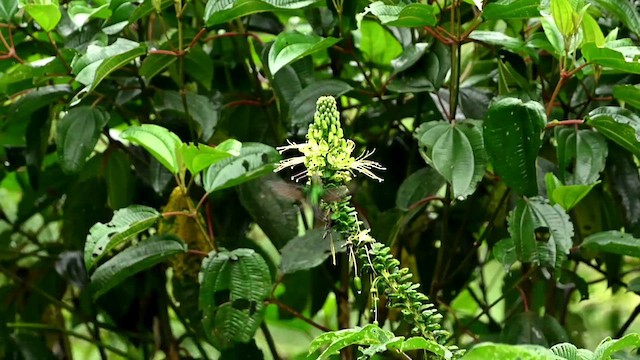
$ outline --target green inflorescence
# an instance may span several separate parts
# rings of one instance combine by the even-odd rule
[[[331,224],[346,240],[346,246],[352,262],[361,264],[361,268],[372,275],[371,294],[376,305],[378,292],[384,293],[388,297],[387,306],[401,311],[406,321],[412,325],[414,334],[422,336],[444,346],[449,333],[441,327],[442,316],[437,311],[426,295],[418,291],[419,284],[411,282],[412,275],[407,268],[401,268],[398,260],[394,258],[389,247],[378,242],[369,235],[370,230],[364,228],[356,210],[351,204],[351,196],[347,195],[335,201],[320,201],[320,209],[330,215]],[[275,171],[301,164],[307,169],[293,177],[296,181],[307,176],[307,185],[315,179],[319,179],[325,187],[330,188],[344,186],[359,172],[379,181],[383,180],[374,174],[371,169],[385,170],[380,164],[367,159],[373,152],[365,152],[359,157],[352,156],[355,145],[351,139],[345,139],[335,99],[329,95],[318,99],[313,123],[309,127],[306,143],[300,144],[291,143],[287,146],[277,148],[282,152],[295,149],[301,152],[304,156],[289,158],[282,161]],[[457,356],[461,356],[463,351],[454,346],[446,346]]]

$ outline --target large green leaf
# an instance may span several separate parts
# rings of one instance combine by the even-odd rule
[[[91,276],[90,290],[94,300],[129,277],[139,272],[149,268],[177,254],[185,253],[188,249],[186,244],[171,235],[162,235],[149,238],[119,253],[97,268]]]
[[[326,259],[332,255],[332,241],[335,252],[345,252],[344,242],[338,234],[334,232],[328,233],[323,229],[313,229],[308,231],[303,235],[291,239],[281,250],[282,257],[281,262],[281,270],[285,275],[299,271],[313,268],[323,263]]]
[[[370,13],[377,17],[382,24],[400,27],[411,27],[434,26],[437,20],[434,14],[434,9],[433,5],[421,4],[418,3],[405,5],[388,5],[381,1],[377,1],[372,3],[365,9],[364,13]]]
[[[91,270],[97,263],[108,251],[130,239],[150,227],[160,219],[161,215],[159,212],[152,208],[140,205],[133,205],[126,208],[115,211],[111,221],[105,224],[101,223],[97,223],[91,227],[90,232],[85,243],[84,254],[84,260],[87,270]]]
[[[578,204],[593,188],[598,182],[586,185],[565,185],[558,179],[557,179],[553,173],[546,173],[545,179],[548,197],[552,205],[557,203],[566,211],[570,210]]]
[[[199,307],[203,312],[203,322],[204,330],[217,347],[221,349],[228,348],[235,342],[247,342],[252,339],[264,316],[265,301],[271,292],[271,276],[266,263],[262,257],[252,249],[241,248],[230,252],[225,250],[211,252],[203,261],[200,274],[200,282]]]
[[[117,70],[130,63],[137,58],[147,53],[146,45],[141,45],[123,53],[108,58],[101,62],[92,77],[90,72],[85,72],[86,76],[79,79],[80,73],[76,79],[89,87],[89,91],[93,91],[101,81],[105,79],[108,75]]]
[[[402,46],[394,36],[384,27],[375,21],[369,20],[363,20],[360,25],[359,30],[354,33],[355,44],[362,53],[366,61],[376,65],[391,68],[391,61],[402,54]]]
[[[18,1],[12,0],[0,0],[0,21],[7,23],[10,23],[13,17],[17,13],[18,7]]]
[[[208,0],[205,8],[204,17],[207,26],[214,25],[230,21],[237,18],[261,12],[270,11],[274,11],[286,9],[297,9],[305,7],[320,1],[318,0]]]
[[[525,102],[515,98],[504,98],[497,101],[490,106],[484,124],[484,141],[487,154],[494,169],[504,182],[518,193],[528,196],[533,196],[538,193],[536,175],[536,160],[541,144],[541,135],[546,123],[546,118],[542,104],[533,101]]]
[[[57,150],[63,170],[67,172],[78,172],[84,165],[87,158],[93,151],[103,127],[106,125],[109,119],[109,114],[100,108],[88,106],[81,106],[70,109],[68,113],[60,120],[57,130]]]
[[[432,340],[413,338],[405,340],[404,337],[398,337],[390,331],[381,328],[373,324],[369,324],[365,326],[329,332],[320,335],[314,339],[309,348],[309,353],[315,352],[326,346],[326,347],[317,358],[319,360],[328,359],[333,355],[339,354],[340,350],[351,345],[364,345],[370,347],[363,349],[363,353],[370,356],[387,350],[406,351],[418,349],[424,349],[438,356],[438,358],[448,360],[454,358],[450,350]]]
[[[541,0],[497,0],[499,1],[491,2],[485,6],[483,13],[483,17],[487,20],[525,19],[532,18],[540,16],[540,12],[539,8],[541,4]]]
[[[157,91],[153,101],[157,111],[162,112],[169,112],[173,114],[177,114],[195,122],[199,126],[198,134],[200,139],[205,142],[210,139],[214,132],[218,122],[222,105],[219,93],[216,96],[210,97],[190,92],[185,92],[184,97],[179,91]],[[188,110],[185,110],[185,103]]]
[[[60,21],[62,17],[57,0],[42,0],[35,3],[29,3],[25,6],[25,10],[40,26],[44,31],[49,32],[55,28]]]
[[[396,197],[396,206],[402,210],[407,210],[415,203],[430,196],[436,195],[441,188],[445,185],[445,181],[436,170],[430,167],[425,167],[408,176],[399,187]]]
[[[634,257],[640,257],[640,239],[635,238],[630,234],[624,233],[617,231],[604,231],[606,232],[601,232],[588,236],[583,242],[581,246],[586,249],[596,250],[614,254],[631,256]]]
[[[594,2],[600,7],[612,14],[625,25],[629,29],[636,34],[640,36],[640,13],[638,12],[637,5],[634,5],[634,2],[627,0],[590,0]]]
[[[640,126],[640,117],[626,109],[611,107],[601,107],[595,109],[590,112],[587,118],[587,124],[591,126],[606,137],[634,154],[635,156],[640,157],[640,144],[639,140]]]
[[[640,109],[640,85],[617,85],[613,87],[613,95],[617,100],[622,101],[636,108]]]
[[[317,99],[321,96],[331,95],[337,98],[352,90],[351,86],[345,82],[339,80],[332,79],[328,80],[319,80],[307,86],[294,97],[289,106],[289,123],[293,130],[299,133],[303,131],[306,133],[308,126],[313,120]]]
[[[278,249],[282,248],[286,244],[298,234],[298,218],[300,213],[298,208],[295,203],[298,199],[283,196],[277,192],[278,187],[295,186],[286,182],[274,174],[271,174],[240,185],[238,188],[238,193],[241,203],[256,223]]]
[[[175,175],[180,169],[180,163],[178,157],[178,152],[182,147],[183,144],[177,135],[163,127],[151,124],[142,124],[144,125],[131,127],[122,132],[121,137],[134,143],[142,146],[148,151],[161,163]]]
[[[465,197],[474,192],[478,182],[482,179],[485,170],[486,160],[481,128],[471,121],[467,121],[451,125],[445,122],[431,122],[424,124],[416,130],[416,136],[422,149],[421,153],[427,162],[435,168],[453,187],[453,192],[456,197]]]
[[[517,203],[515,208],[509,215],[509,232],[514,243],[518,260],[524,263],[536,263],[542,266],[554,268],[560,267],[572,247],[573,225],[564,210],[558,205],[551,206],[546,199],[537,197],[526,199],[520,199]]]
[[[203,144],[183,144],[180,149],[180,153],[187,169],[194,175],[198,173],[217,162],[232,156],[239,156],[243,144],[233,139],[229,139],[213,147]]]
[[[578,185],[587,184],[592,184],[598,180],[600,174],[604,169],[608,151],[606,140],[602,135],[591,130],[579,130],[563,127],[555,127],[555,137],[557,145],[557,149],[558,167],[560,171],[560,179],[566,184],[574,184]],[[574,164],[572,173],[569,171],[572,164]]]
[[[632,56],[627,56],[624,53],[611,48],[599,47],[594,43],[587,43],[582,48],[582,54],[587,61],[621,72],[628,73],[640,74],[640,62],[636,61]]]
[[[277,151],[273,147],[258,143],[244,143],[239,155],[219,161],[208,168],[204,174],[203,181],[203,185],[207,193],[235,186],[239,184],[269,173],[274,170],[274,164],[278,161],[280,157]]]
[[[462,360],[485,360],[489,359],[512,360],[562,360],[562,358],[556,357],[552,351],[537,345],[513,345],[489,343],[482,343],[475,346],[463,356]]]
[[[118,37],[115,42],[107,46],[101,46],[92,44],[88,46],[85,54],[78,56],[72,61],[71,66],[73,71],[76,75],[76,80],[84,85],[91,86],[94,82],[98,83],[113,70],[119,65],[124,65],[123,60],[130,61],[129,54],[135,54],[134,58],[144,53],[145,48],[136,42]],[[107,64],[102,68],[103,62]],[[101,69],[99,76],[98,69]]]
[[[339,39],[331,37],[323,38],[316,35],[308,35],[296,32],[284,32],[279,34],[269,51],[268,60],[269,69],[272,75],[277,73],[280,69],[289,64],[304,57],[326,49],[337,43]]]
[[[614,340],[610,338],[607,338],[599,344],[594,353],[593,360],[609,360],[617,352],[626,349],[637,349],[640,345],[640,334],[632,333],[633,334],[628,334],[619,339]]]

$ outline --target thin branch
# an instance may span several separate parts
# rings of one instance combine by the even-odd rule
[[[268,303],[273,304],[277,306],[281,309],[289,313],[295,317],[322,331],[329,332],[332,330],[322,325],[315,322],[311,319],[306,317],[287,305],[274,298],[273,298],[269,300],[268,299]]]
[[[553,121],[549,123],[546,124],[545,129],[546,130],[548,130],[558,126],[563,126],[580,125],[584,123],[584,119],[570,119],[572,120]]]

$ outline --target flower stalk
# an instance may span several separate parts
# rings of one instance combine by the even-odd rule
[[[463,353],[454,346],[444,346],[449,333],[441,327],[442,316],[437,311],[426,295],[418,291],[420,285],[411,281],[413,276],[407,268],[401,268],[398,260],[394,258],[389,247],[376,241],[370,234],[370,229],[365,229],[363,223],[358,217],[358,213],[351,203],[351,196],[347,195],[333,201],[320,200],[320,209],[325,213],[332,227],[346,239],[347,252],[354,267],[354,277],[359,281],[358,268],[370,274],[372,279],[371,286],[372,303],[377,307],[378,294],[386,294],[388,307],[400,310],[406,321],[412,325],[414,335],[420,335],[459,356]],[[327,189],[343,187],[359,173],[381,182],[382,178],[375,174],[372,170],[386,170],[383,166],[369,158],[374,152],[365,150],[360,156],[354,157],[355,143],[349,139],[345,140],[335,99],[329,96],[325,96],[318,99],[313,123],[309,127],[305,143],[299,144],[289,142],[289,145],[277,148],[281,153],[292,150],[298,150],[303,155],[282,160],[275,172],[300,165],[304,165],[305,169],[291,178],[297,181],[306,178],[308,187],[318,181]]]

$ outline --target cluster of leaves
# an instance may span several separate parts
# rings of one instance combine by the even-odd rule
[[[353,199],[364,223],[421,288],[443,311],[452,342],[464,348],[482,340],[538,346],[481,345],[465,354],[470,360],[497,353],[524,358],[607,359],[620,349],[638,346],[634,335],[602,343],[593,354],[563,342],[596,349],[593,337],[623,337],[639,313],[615,301],[622,316],[587,317],[581,310],[603,282],[615,297],[640,291],[635,273],[640,255],[640,177],[637,164],[640,154],[640,15],[633,0],[370,1],[366,0],[95,0],[0,0],[0,162],[0,358],[102,357],[147,358],[160,351],[170,358],[306,357],[310,336],[320,335],[311,346],[312,356],[329,357],[340,348],[342,358],[353,358],[359,344],[364,356],[424,356],[424,349],[444,359],[451,354],[427,346],[394,311],[371,301],[372,281],[351,282],[349,254],[339,253],[336,267],[329,260],[331,243],[302,193],[271,173],[278,156],[274,147],[302,138],[312,120],[317,97],[337,96],[346,135],[361,147],[376,148],[375,160],[387,167],[383,183],[354,180]]]

